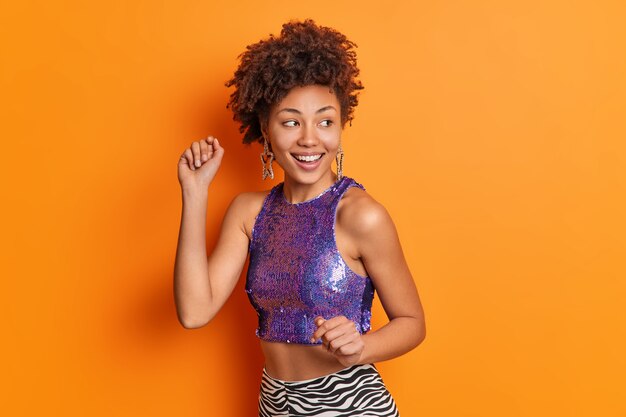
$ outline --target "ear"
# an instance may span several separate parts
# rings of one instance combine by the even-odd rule
[[[267,126],[267,122],[265,118],[261,115],[258,116],[259,120],[259,123],[262,135],[267,138],[268,137]]]
[[[272,144],[269,136],[267,131],[267,127],[262,124],[261,125],[261,130],[262,134],[261,141],[262,146],[265,146],[263,145],[266,140],[267,143],[267,147],[270,152],[274,152],[272,150]]]

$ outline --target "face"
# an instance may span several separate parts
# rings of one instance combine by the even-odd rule
[[[318,85],[310,85],[302,87],[294,87],[282,101],[271,108],[265,132],[276,160],[285,172],[285,178],[303,184],[310,184],[330,179],[332,175],[331,164],[335,157],[339,147],[341,136],[340,104],[334,93],[330,91],[329,87]]]

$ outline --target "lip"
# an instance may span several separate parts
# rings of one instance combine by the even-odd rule
[[[306,171],[312,171],[318,168],[326,153],[316,152],[318,153],[295,153],[291,154],[293,159],[298,166],[302,169]],[[317,155],[321,154],[320,158],[314,162],[307,162],[299,161],[294,155],[302,156]]]
[[[303,152],[291,153],[291,155],[305,156],[318,155],[322,155],[325,153],[320,151],[321,152]]]

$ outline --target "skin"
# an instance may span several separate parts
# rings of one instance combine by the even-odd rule
[[[343,316],[316,318],[317,331],[310,338],[322,341],[322,345],[304,345],[259,341],[265,357],[266,371],[275,378],[292,381],[316,378],[352,365],[384,361],[409,352],[424,340],[426,331],[423,310],[416,287],[403,254],[395,226],[386,209],[363,190],[353,187],[346,191],[337,208],[336,239],[338,249],[346,263],[353,271],[371,278],[389,321],[382,327],[362,335],[358,333],[354,323]],[[211,254],[206,256],[205,225],[210,186],[222,160],[224,149],[216,138],[211,136],[203,140],[194,142],[185,150],[178,163],[178,176],[182,191],[183,207],[174,274],[175,299],[179,320],[185,328],[199,328],[209,323],[222,307],[232,292],[243,270],[255,219],[269,190],[257,192],[244,192],[234,198],[226,212],[218,240]],[[313,199],[338,179],[330,167],[340,145],[342,131],[339,102],[333,92],[324,86],[294,87],[283,100],[271,108],[268,120],[262,122],[262,129],[278,164],[284,171],[284,195],[291,204]],[[295,161],[294,154],[322,154],[319,165],[312,171],[303,170]]]

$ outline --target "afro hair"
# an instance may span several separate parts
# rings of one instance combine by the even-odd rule
[[[246,51],[239,55],[240,63],[232,79],[226,82],[227,87],[235,87],[227,105],[234,112],[233,119],[240,123],[240,132],[244,134],[243,143],[262,142],[261,120],[267,120],[271,106],[280,102],[293,87],[317,84],[327,86],[335,93],[341,106],[340,110],[342,126],[352,121],[354,108],[358,105],[357,91],[364,88],[361,82],[355,78],[360,74],[356,64],[356,54],[354,50],[357,46],[342,34],[332,28],[320,26],[309,18],[301,22],[293,21],[283,24],[279,38],[271,34],[269,38],[247,46]]]

